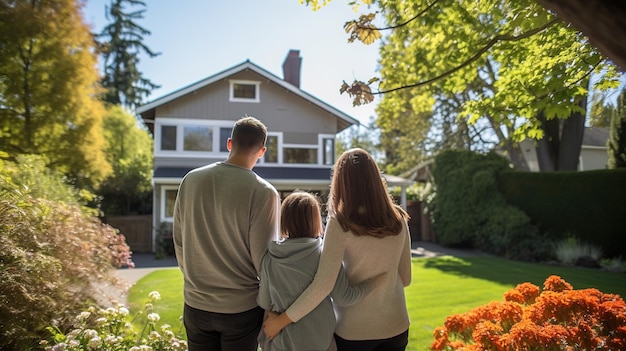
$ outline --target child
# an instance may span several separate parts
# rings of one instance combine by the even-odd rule
[[[313,280],[317,269],[322,247],[321,235],[323,231],[319,204],[315,196],[307,192],[297,191],[283,199],[281,211],[280,232],[284,240],[271,242],[268,246],[268,251],[262,262],[259,294],[257,300],[259,306],[266,310],[281,313],[294,302]],[[264,351],[273,350],[281,351],[314,350],[324,351],[336,349],[333,335],[336,323],[331,296],[334,303],[340,305],[349,305],[358,301],[367,291],[375,287],[376,279],[374,278],[355,286],[350,286],[345,272],[341,268],[332,292],[310,313],[296,323],[291,324],[272,340],[268,342],[262,330],[259,336],[259,343]]]

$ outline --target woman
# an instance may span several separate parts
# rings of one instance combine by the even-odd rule
[[[315,308],[331,292],[343,262],[351,284],[356,284],[385,272],[385,282],[374,289],[355,304],[348,306],[335,306],[337,321],[335,334],[338,350],[405,350],[408,340],[409,318],[403,289],[411,282],[411,264],[410,239],[407,222],[408,216],[404,210],[394,204],[375,162],[366,151],[358,148],[345,151],[335,164],[328,202],[329,218],[325,232],[324,245],[316,275],[312,283],[284,313],[276,316],[270,315],[264,324],[264,330],[268,338],[272,339],[289,323],[296,322]]]

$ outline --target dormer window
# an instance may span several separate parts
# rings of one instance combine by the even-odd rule
[[[256,81],[234,80],[230,80],[230,102],[260,102],[259,92],[260,82]]]

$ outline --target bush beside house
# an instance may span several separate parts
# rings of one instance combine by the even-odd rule
[[[25,172],[30,169],[28,164],[16,165],[9,162],[0,164],[0,238],[0,320],[0,350],[26,350],[36,348],[40,339],[50,336],[45,327],[53,325],[61,329],[68,328],[73,322],[74,316],[89,304],[94,304],[104,296],[100,288],[105,281],[113,285],[118,281],[113,273],[115,267],[132,266],[131,254],[123,236],[113,228],[102,223],[79,205],[80,201],[58,201],[60,197],[71,196],[72,192],[57,174],[50,172]],[[34,183],[39,184],[33,188],[28,185]]]

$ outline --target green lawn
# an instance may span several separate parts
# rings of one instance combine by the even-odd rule
[[[611,293],[626,296],[626,274],[579,268],[527,263],[507,260],[493,257],[474,257],[468,258],[440,257],[438,258],[413,258],[413,278],[411,286],[406,289],[406,297],[411,321],[409,346],[406,350],[417,351],[424,351],[429,349],[434,328],[442,325],[445,318],[452,314],[464,312],[493,300],[501,300],[504,293],[518,284],[525,282],[530,282],[541,287],[546,278],[551,275],[559,275],[577,289],[593,287],[605,293]],[[179,318],[182,313],[183,300],[182,293],[182,276],[177,268],[156,271],[141,279],[131,290],[129,296],[129,306],[132,312],[143,308],[149,292],[155,290],[161,294],[162,300],[155,304],[156,312],[161,315],[161,321],[170,324],[176,331],[181,324]]]

